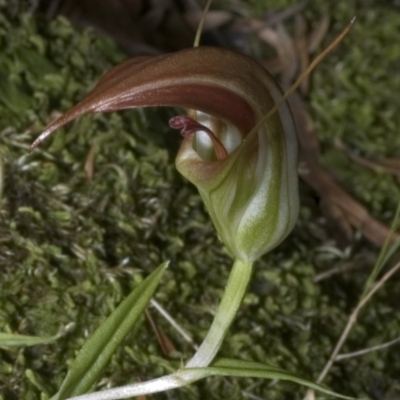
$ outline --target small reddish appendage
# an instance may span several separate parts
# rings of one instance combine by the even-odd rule
[[[184,137],[190,134],[200,131],[204,132],[208,135],[212,142],[215,150],[215,154],[218,161],[221,161],[228,157],[228,153],[224,146],[211,130],[205,126],[199,123],[192,118],[187,116],[177,116],[170,119],[169,122],[170,127],[174,129],[181,129],[181,135]]]

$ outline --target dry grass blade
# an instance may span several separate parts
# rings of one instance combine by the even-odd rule
[[[200,44],[200,40],[207,15],[212,2],[212,0],[207,0],[205,7],[201,15],[198,25],[195,37],[193,46],[197,48]]]
[[[329,16],[325,14],[321,19],[316,26],[309,35],[308,48],[309,53],[313,53],[318,47],[322,42],[324,38],[325,38],[329,28],[330,20]]]
[[[340,233],[337,237],[343,242],[351,242],[353,238],[353,229],[360,230],[367,239],[378,246],[382,246],[389,232],[389,228],[371,216],[367,209],[352,197],[335,182],[331,175],[318,161],[320,150],[318,138],[313,127],[313,122],[300,96],[293,92],[289,100],[295,117],[300,143],[300,177],[319,194],[321,208],[323,212]],[[315,50],[326,35],[329,24],[329,17],[325,16],[320,21],[309,37],[306,36],[306,25],[303,16],[297,15],[295,21],[294,42],[280,24],[276,30],[267,27],[259,31],[259,36],[276,49],[278,56],[266,62],[268,68],[274,71],[282,73],[281,84],[283,88],[287,88],[293,79],[298,68],[300,72],[300,77],[285,96],[286,98],[298,85],[303,95],[308,91],[308,74],[324,55],[334,47],[349,30],[354,22],[354,19],[329,47],[309,65],[309,52]],[[352,159],[368,167],[376,169],[381,168],[400,177],[400,169],[396,163],[386,164],[379,162],[369,162],[354,155],[342,146],[342,150]],[[400,236],[395,233],[392,240],[394,241]]]
[[[373,296],[400,268],[400,261],[386,273],[371,289],[367,294],[359,303],[350,316],[347,323],[337,344],[330,358],[317,380],[317,383],[321,383],[330,369],[333,363],[335,362],[338,355],[352,328],[356,322],[359,314],[361,310],[366,304]]]
[[[336,361],[340,360],[339,353],[349,334],[352,328],[356,322],[359,314],[361,310],[366,304],[374,295],[396,272],[400,270],[400,262],[394,266],[376,283],[360,301],[353,311],[349,317],[346,325],[330,357],[323,370],[320,374],[316,382],[321,383],[324,379],[332,366]],[[313,389],[309,389],[306,394],[303,400],[315,400],[315,392]],[[390,344],[386,343],[387,344],[381,345],[386,347]],[[394,344],[395,341],[391,341],[390,345]],[[366,349],[361,351],[365,353]]]
[[[360,356],[376,351],[382,350],[394,345],[400,342],[400,337],[398,337],[398,338],[382,344],[353,352],[350,353],[340,354],[337,356],[335,361],[340,361],[351,358]]]
[[[187,342],[196,350],[198,349],[198,345],[196,344],[192,338],[178,323],[156,300],[152,299],[150,302],[151,304],[160,314],[182,337],[186,342]]]
[[[146,317],[149,322],[152,329],[156,336],[158,342],[160,346],[162,352],[165,356],[169,356],[172,353],[176,352],[176,349],[172,342],[165,334],[162,330],[155,322],[151,315],[150,311],[146,308],[145,313]]]

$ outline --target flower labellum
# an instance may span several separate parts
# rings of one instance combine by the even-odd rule
[[[51,124],[33,144],[32,149],[59,127],[83,114],[90,112],[105,112],[145,106],[177,106],[189,108],[189,116],[178,116],[171,119],[170,126],[181,130],[184,138],[176,159],[177,169],[197,187],[214,223],[221,240],[236,258],[246,261],[253,261],[279,244],[291,231],[296,221],[299,207],[297,168],[297,145],[294,121],[287,103],[283,102],[271,116],[260,125],[263,118],[283,96],[282,90],[269,73],[259,64],[246,56],[227,50],[208,47],[197,47],[165,55],[153,57],[138,57],[125,62],[106,73],[87,97]]]

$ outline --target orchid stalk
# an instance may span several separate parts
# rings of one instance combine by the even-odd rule
[[[146,106],[177,106],[189,109],[188,114],[171,118],[170,127],[181,130],[183,139],[176,161],[177,170],[197,187],[221,240],[235,260],[226,289],[208,334],[196,353],[183,368],[171,375],[150,381],[78,397],[82,399],[117,399],[157,392],[182,386],[204,377],[201,370],[212,362],[240,306],[250,280],[254,261],[278,245],[291,231],[296,221],[299,207],[297,168],[297,144],[294,120],[282,90],[270,74],[258,63],[244,55],[224,49],[199,47],[156,57],[138,57],[125,62],[106,73],[86,98],[48,126],[31,147],[33,149],[58,128],[86,113],[107,112]]]

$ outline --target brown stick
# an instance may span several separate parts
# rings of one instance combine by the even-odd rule
[[[343,216],[351,225],[355,229],[360,230],[367,239],[379,247],[382,246],[389,232],[389,228],[385,225],[370,215],[367,209],[363,206],[336,183],[326,169],[318,163],[319,149],[319,144],[317,136],[313,129],[312,122],[301,98],[297,93],[293,93],[289,100],[296,124],[300,145],[300,175],[303,180],[318,193],[321,199],[335,206],[342,212]],[[400,236],[397,232],[392,234],[392,241],[397,240]]]

